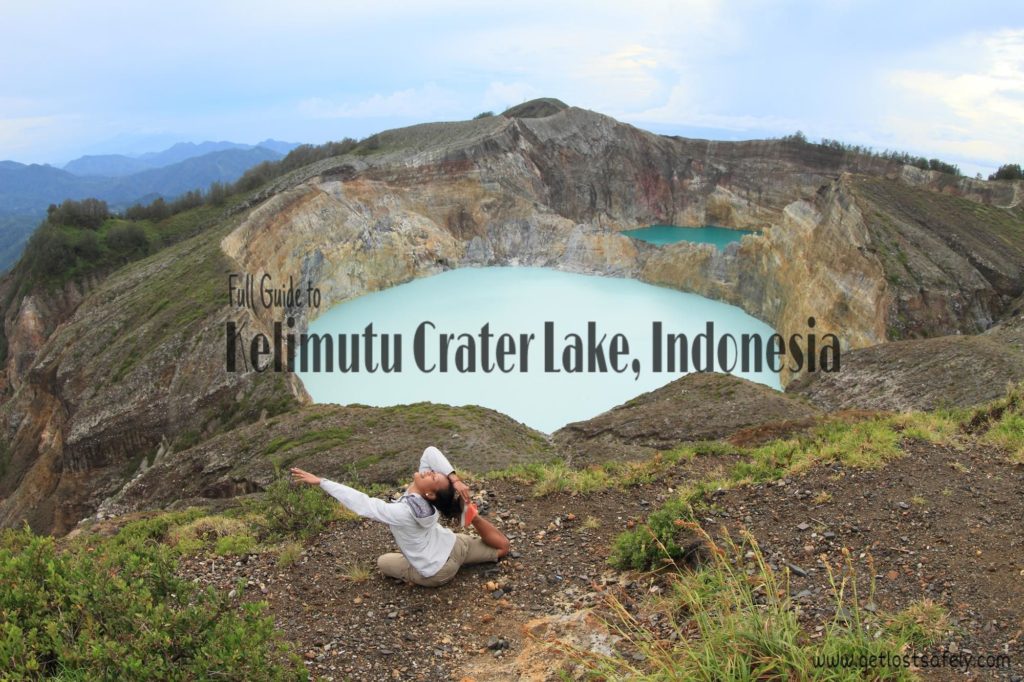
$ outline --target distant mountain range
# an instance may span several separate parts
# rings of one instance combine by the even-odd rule
[[[298,144],[267,140],[256,145],[227,142],[179,143],[163,151],[134,156],[118,155],[83,156],[66,164],[63,169],[45,165],[0,161],[0,272],[6,270],[17,260],[28,238],[44,217],[48,206],[69,199],[98,198],[107,201],[114,211],[138,202],[147,203],[158,197],[172,199],[194,189],[207,189],[212,182],[234,182],[249,168],[265,161],[278,160]]]
[[[212,153],[230,150],[251,150],[257,148],[262,148],[285,155],[298,145],[269,139],[252,145],[229,142],[178,143],[160,152],[151,152],[138,155],[123,155],[119,154],[101,155],[87,155],[69,162],[63,168],[66,172],[81,176],[121,177],[156,168],[160,168]]]

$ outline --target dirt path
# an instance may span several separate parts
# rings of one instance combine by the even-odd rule
[[[339,680],[446,679],[456,675],[463,660],[482,654],[499,658],[514,655],[522,640],[519,625],[540,614],[568,612],[591,604],[593,582],[618,579],[605,561],[614,537],[659,504],[668,492],[652,486],[621,491],[602,491],[584,497],[556,494],[536,498],[510,482],[496,481],[487,488],[488,516],[513,540],[513,557],[499,563],[464,567],[453,582],[437,590],[409,586],[381,577],[373,563],[378,555],[395,549],[387,527],[370,521],[335,522],[310,545],[296,564],[280,570],[271,555],[252,555],[242,560],[221,557],[183,560],[182,571],[187,575],[229,590],[241,576],[249,581],[246,598],[267,599],[278,626],[306,653],[310,669],[318,678]],[[372,569],[369,578],[358,583],[345,577],[354,564]],[[501,593],[487,591],[487,582],[501,584]]]
[[[488,516],[513,539],[514,557],[495,565],[466,566],[451,584],[434,590],[408,586],[380,577],[373,562],[378,554],[394,549],[387,527],[368,521],[334,523],[311,544],[293,566],[278,568],[273,557],[185,559],[181,571],[203,582],[230,589],[241,576],[250,581],[244,598],[267,599],[277,624],[300,648],[315,679],[400,680],[457,679],[470,663],[480,681],[483,659],[515,679],[512,661],[524,645],[523,623],[542,615],[571,612],[595,603],[596,585],[620,581],[636,594],[646,592],[651,577],[620,576],[605,564],[614,537],[652,511],[692,472],[679,470],[655,484],[578,496],[560,493],[537,498],[508,480],[487,483]],[[1024,467],[1010,465],[1001,453],[977,446],[962,451],[914,442],[905,457],[878,471],[855,471],[829,465],[785,481],[717,493],[703,521],[708,529],[750,527],[775,567],[790,563],[807,572],[806,577],[792,577],[791,588],[809,629],[833,616],[834,605],[821,557],[837,563],[844,545],[854,552],[867,595],[871,574],[860,554],[873,556],[877,607],[890,611],[927,597],[947,606],[957,625],[953,648],[966,653],[1010,653],[1014,667],[997,679],[1018,679],[1024,669]],[[370,569],[368,578],[357,582],[346,577],[354,564]],[[993,679],[991,672],[976,672],[964,679]],[[500,584],[500,592],[488,592],[487,582]],[[703,472],[715,462],[706,460],[698,465]]]

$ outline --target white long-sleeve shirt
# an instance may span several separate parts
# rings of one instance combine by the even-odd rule
[[[388,524],[401,552],[415,569],[425,577],[431,577],[439,571],[448,559],[455,542],[454,532],[438,524],[439,514],[424,498],[416,494],[405,494],[398,502],[388,502],[372,497],[345,485],[326,479],[321,479],[320,487],[352,511],[362,516]],[[435,446],[429,446],[424,451],[419,464],[419,472],[435,471],[446,476],[455,470],[442,453]]]

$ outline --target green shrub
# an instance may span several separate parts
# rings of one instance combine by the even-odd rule
[[[708,491],[717,487],[716,482],[703,482],[697,485],[682,491],[675,497],[667,501],[642,524],[632,530],[621,533],[614,541],[609,562],[614,566],[621,569],[645,570],[660,567],[693,557],[700,544],[692,539],[689,525],[696,520],[694,507],[700,503]]]
[[[237,611],[225,594],[209,588],[204,591],[176,575],[176,562],[171,549],[155,541],[153,535],[167,533],[160,523],[142,522],[124,537],[81,536],[58,553],[53,538],[33,535],[28,529],[0,533],[0,668],[8,679],[36,679],[50,676],[68,680],[308,679],[301,661],[288,650],[273,629],[271,618],[262,615],[265,604],[245,603]]]
[[[137,258],[148,253],[149,249],[149,239],[144,229],[139,225],[132,223],[116,225],[110,228],[106,235],[106,243],[109,249],[120,258],[126,261]]]
[[[66,200],[59,205],[51,204],[47,210],[47,220],[54,225],[68,225],[96,231],[110,216],[107,202],[93,198],[88,198],[80,201]]]
[[[1024,172],[1022,169],[1020,164],[1008,164],[1001,165],[995,173],[989,175],[988,178],[990,181],[997,180],[1017,180],[1024,179]]]
[[[261,518],[260,522],[271,537],[277,537],[297,535],[302,538],[310,537],[322,531],[327,522],[335,518],[339,507],[338,502],[319,489],[302,484],[295,484],[286,478],[280,478],[266,488],[262,496],[254,500],[245,500],[246,506]]]

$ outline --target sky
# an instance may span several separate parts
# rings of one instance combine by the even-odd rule
[[[681,0],[666,2],[451,1],[289,2],[182,0],[172,3],[98,1],[0,0],[0,159],[60,165],[83,154],[154,152],[181,141],[226,140],[249,143],[265,139],[318,143],[426,121],[467,119],[487,109],[496,112],[534,97],[549,96],[661,133],[727,140],[776,137],[802,130],[813,142],[825,137],[880,149],[896,149],[957,163],[967,174],[988,173],[1006,162],[1024,163],[1024,2],[949,2],[818,0],[814,2]]]

